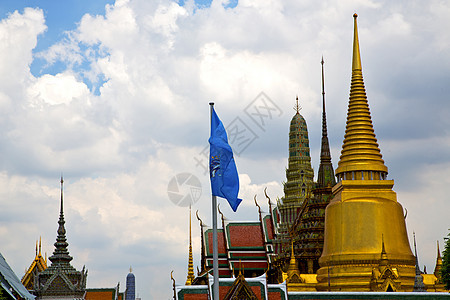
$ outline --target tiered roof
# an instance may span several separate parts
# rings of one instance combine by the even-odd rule
[[[36,240],[36,248],[35,253],[36,251],[35,257],[29,268],[27,270],[21,280],[22,284],[24,285],[27,290],[34,290],[34,287],[35,279],[38,273],[44,271],[47,267],[47,260],[42,256],[41,251],[41,238],[38,245],[38,243]]]
[[[49,257],[52,265],[37,275],[37,286],[35,290],[38,297],[40,298],[47,297],[70,296],[78,298],[82,297],[84,295],[86,286],[87,272],[84,267],[81,272],[76,270],[69,262],[73,259],[69,254],[66,233],[63,206],[63,179],[61,176],[61,192],[59,225],[57,232],[58,234],[54,245],[55,249],[52,256]]]
[[[219,276],[224,278],[233,276],[233,272],[242,267],[246,276],[258,276],[264,273],[268,269],[273,251],[273,240],[275,235],[273,229],[273,222],[271,214],[262,212],[259,206],[259,221],[250,222],[234,221],[227,220],[219,210],[222,217],[222,229],[218,229],[218,247],[219,269]],[[202,268],[201,273],[204,274],[213,267],[212,238],[212,229],[205,226],[199,218],[202,232],[202,245],[201,264]]]

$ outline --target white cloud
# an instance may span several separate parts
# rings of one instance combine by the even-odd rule
[[[38,35],[42,34],[46,29],[42,10],[38,9],[25,8],[22,15],[17,10],[11,14],[0,22],[0,54],[1,52],[0,61],[0,88],[2,95],[3,108],[8,109],[7,111],[3,110],[2,113],[9,113],[15,110],[12,108],[23,99],[22,92],[29,83],[32,77],[29,72],[29,67],[32,61],[32,50],[36,45]]]
[[[35,83],[28,88],[28,93],[33,106],[40,106],[43,104],[57,105],[55,104],[68,104],[75,98],[82,98],[86,99],[90,94],[88,88],[84,83],[77,80],[73,74],[69,73],[59,73],[54,76],[46,74],[37,79]]]

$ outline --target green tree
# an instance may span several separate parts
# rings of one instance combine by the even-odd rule
[[[450,233],[449,233],[447,238],[444,238],[445,242],[445,248],[443,252],[443,256],[442,259],[443,261],[441,271],[441,277],[446,289],[450,291]]]
[[[0,286],[0,300],[8,300],[8,299],[5,295],[4,289]]]

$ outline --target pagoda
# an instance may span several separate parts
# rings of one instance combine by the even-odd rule
[[[77,271],[70,263],[73,258],[69,254],[67,241],[63,208],[63,179],[61,176],[61,191],[59,225],[57,232],[58,234],[54,245],[55,249],[52,256],[48,257],[52,264],[43,271],[37,274],[37,279],[35,289],[35,293],[38,299],[84,299],[86,291],[87,270],[83,267],[82,271]]]
[[[336,173],[338,183],[332,188],[333,198],[326,208],[324,249],[319,262],[321,267],[317,272],[318,290],[341,291],[367,291],[374,290],[369,283],[374,280],[382,283],[375,285],[377,289],[400,291],[412,291],[415,277],[415,258],[411,251],[406,229],[403,208],[396,198],[396,194],[392,189],[395,181],[387,179],[388,169],[385,165],[374,132],[363,80],[357,28],[357,17],[355,13],[352,70],[352,76],[345,134],[340,159]]]
[[[324,82],[324,61],[322,57],[322,131],[320,161],[317,182],[314,183],[312,191],[312,197],[308,197],[305,201],[304,209],[301,210],[290,230],[290,234],[296,249],[295,254],[298,260],[298,267],[301,273],[308,274],[314,274],[319,269],[319,265],[318,261],[322,253],[324,237],[325,208],[330,201],[332,194],[332,188],[335,184],[334,171],[332,163],[327,131]]]
[[[292,119],[290,124],[289,139],[289,150],[288,167],[286,170],[286,176],[287,180],[284,184],[284,197],[277,201],[276,228],[276,237],[274,241],[274,251],[278,260],[277,264],[289,263],[290,257],[290,241],[291,239],[289,231],[295,222],[297,217],[307,204],[307,199],[311,196],[314,174],[311,166],[311,162],[308,133],[306,121],[300,113],[301,108],[298,102],[297,96],[295,109],[296,113]]]

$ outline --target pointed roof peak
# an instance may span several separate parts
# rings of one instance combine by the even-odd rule
[[[346,177],[344,173],[359,172],[362,178],[363,172],[367,172],[364,180],[368,180],[373,174],[373,180],[382,180],[386,177],[388,170],[384,163],[378,143],[375,135],[363,79],[360,54],[356,17],[356,13],[354,16],[354,36],[353,45],[352,74],[349,100],[345,135],[340,158],[336,172],[337,177],[342,179],[354,178],[353,173]]]
[[[414,283],[413,292],[422,292],[426,291],[425,286],[423,282],[423,277],[422,277],[419,265],[417,251],[416,243],[415,232],[413,232],[414,240],[414,245],[416,260],[416,264],[415,268],[416,272]]]
[[[417,250],[416,243],[416,238],[414,230],[413,232],[414,248],[416,260],[416,275],[420,274],[421,273],[419,265]]]
[[[441,257],[439,246],[439,241],[437,241],[437,254],[438,258],[442,258]]]
[[[388,259],[387,254],[385,249],[384,236],[382,233],[382,247],[381,256],[380,265],[386,266],[388,263]]]
[[[299,103],[299,99],[297,94],[296,99],[296,105],[295,103],[294,109],[296,112],[296,114],[300,114],[299,113],[302,108]]]
[[[439,241],[437,241],[437,255],[435,267],[434,272],[433,272],[438,279],[439,280],[441,280],[441,271],[443,262],[442,259],[440,252],[439,245]]]
[[[60,214],[58,222],[59,226],[57,232],[58,233],[55,244],[54,243],[55,249],[53,255],[49,257],[50,261],[58,265],[63,264],[69,264],[72,259],[67,248],[68,246],[66,235],[65,222],[64,218],[63,201],[63,184],[64,180],[61,174],[61,181],[60,179],[61,187],[60,210]]]
[[[356,13],[353,15],[354,19],[354,32],[353,49],[353,53],[352,70],[362,70],[360,54],[359,43],[358,35],[357,22],[357,17],[358,15]]]
[[[320,187],[334,186],[335,182],[334,170],[331,161],[331,154],[327,132],[326,110],[325,103],[325,99],[324,76],[324,60],[322,55],[321,65],[322,77],[322,131],[321,146],[320,161],[318,177],[318,182]]]

